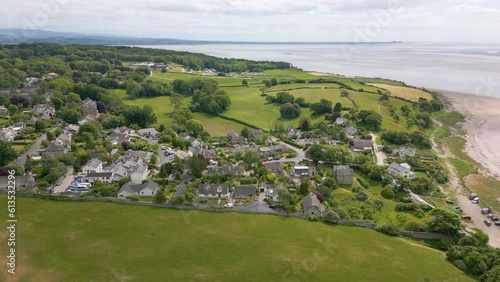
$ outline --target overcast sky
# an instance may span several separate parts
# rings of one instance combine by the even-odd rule
[[[282,0],[70,0],[0,0],[0,28],[35,28],[56,31],[126,35],[131,36],[210,40],[257,41],[327,41],[372,42],[397,40],[419,42],[500,42],[500,0]]]

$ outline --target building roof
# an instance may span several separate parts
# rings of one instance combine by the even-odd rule
[[[354,171],[347,165],[335,165],[333,169],[334,171],[335,173],[336,171],[337,176],[354,176]]]
[[[235,194],[244,195],[255,195],[256,193],[256,188],[252,186],[248,185],[241,185],[239,186],[235,186],[234,188],[234,192]]]
[[[102,172],[98,173],[92,172],[87,174],[87,177],[97,178],[106,177],[111,177],[113,176],[113,172]]]
[[[264,167],[265,165],[266,169],[271,170],[283,170],[283,167],[281,163],[279,162],[266,162],[265,164],[264,162]]]
[[[155,182],[151,181],[141,184],[135,184],[131,181],[122,186],[118,192],[118,194],[122,193],[123,192],[127,192],[131,194],[138,193],[139,193],[144,190],[149,189],[154,191],[158,189],[159,188],[159,184]]]
[[[199,184],[196,190],[196,193],[199,194],[225,194],[229,193],[229,189],[227,184]]]
[[[84,166],[86,167],[90,167],[95,169],[96,168],[100,165],[102,165],[102,162],[98,159],[94,159],[96,158],[92,159]]]
[[[259,129],[254,129],[256,130],[251,130],[250,133],[251,136],[256,136],[263,135],[264,131],[263,133],[263,130]]]
[[[303,198],[302,202],[303,210],[306,211],[312,208],[312,207],[316,207],[321,211],[323,211],[323,208],[320,202],[316,196],[316,195],[310,192],[310,193]]]

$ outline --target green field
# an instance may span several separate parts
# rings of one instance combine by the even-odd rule
[[[180,211],[156,208],[92,202],[60,202],[30,199],[17,197],[17,281],[282,281],[473,281],[445,260],[445,254],[403,239],[389,237],[371,230],[353,227],[335,226],[298,219],[259,215],[227,214],[193,211]],[[5,266],[6,248],[2,247],[0,252],[1,262]],[[1,228],[0,235],[3,243],[7,237],[7,229]],[[6,206],[6,196],[2,195],[0,199],[2,206]],[[6,213],[1,213],[0,220],[6,221]]]
[[[420,98],[424,98],[428,100],[432,100],[433,96],[429,93],[418,89],[411,88],[399,86],[385,84],[373,83],[368,84],[382,89],[388,90],[392,96],[394,96],[402,98],[411,101],[417,102]]]
[[[473,192],[478,194],[482,201],[482,204],[486,206],[491,207],[496,211],[500,210],[500,181],[497,180],[488,176],[480,175],[470,175],[465,178],[465,182],[468,188]]]

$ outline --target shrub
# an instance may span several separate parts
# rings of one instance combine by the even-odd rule
[[[318,221],[319,217],[318,219],[318,216],[314,215],[310,215],[309,218],[310,221]]]
[[[392,224],[384,224],[386,225],[377,226],[376,230],[384,234],[392,236],[399,236],[400,234],[398,227]]]
[[[128,199],[132,201],[138,201],[140,200],[139,196],[131,195],[132,196],[127,196],[126,199]]]
[[[334,223],[338,223],[340,219],[340,216],[335,212],[331,210],[329,210],[323,215],[323,219],[328,222]]]
[[[381,192],[381,196],[386,199],[393,199],[394,197],[394,191],[393,193],[392,189],[388,188],[384,188]]]

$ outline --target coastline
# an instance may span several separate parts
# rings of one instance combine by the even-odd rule
[[[467,94],[438,90],[448,101],[446,102],[447,106],[465,115],[466,119],[464,126],[466,133],[466,145],[465,152],[472,158],[481,165],[482,171],[500,181],[500,98]]]

